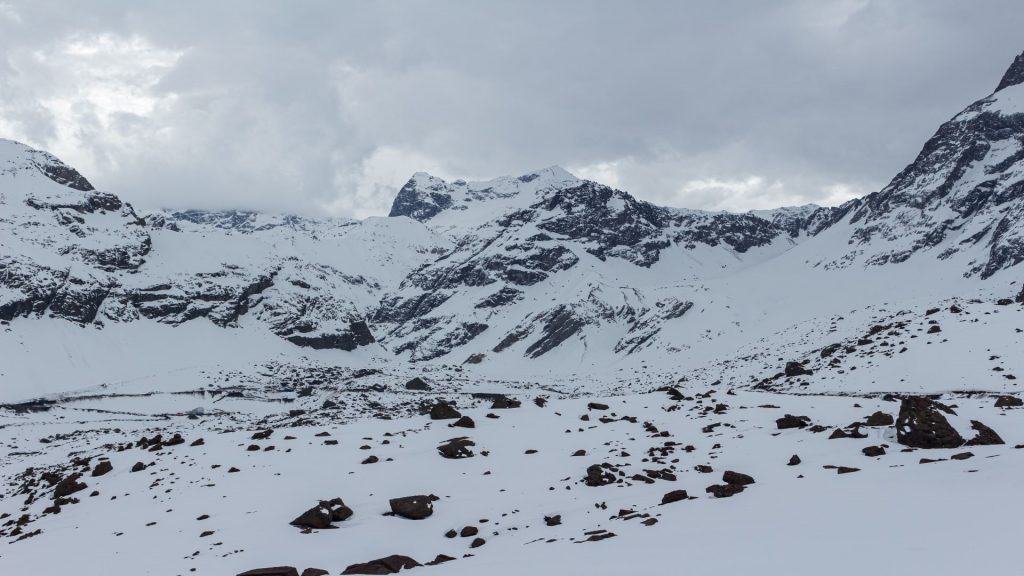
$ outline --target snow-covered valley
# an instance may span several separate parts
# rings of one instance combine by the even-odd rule
[[[0,140],[0,572],[48,574],[239,574],[260,568],[292,566],[255,575],[395,573],[594,574],[652,573],[747,574],[963,573],[984,563],[991,574],[1016,573],[1013,549],[1024,512],[1013,481],[1024,472],[1024,275],[1024,61],[1021,56],[994,91],[942,125],[915,160],[880,191],[835,207],[808,206],[742,213],[658,207],[556,167],[483,182],[450,182],[419,172],[398,192],[389,217],[348,220],[241,212],[139,211],[54,157],[16,142]],[[407,509],[391,499],[420,495]]]

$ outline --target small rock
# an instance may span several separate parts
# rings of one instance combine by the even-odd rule
[[[461,414],[453,407],[449,403],[441,401],[430,408],[430,419],[433,420],[456,419],[460,418]]]
[[[475,428],[475,423],[471,417],[467,416],[462,416],[455,422],[449,425],[452,427]]]
[[[113,467],[110,461],[105,460],[98,463],[91,473],[92,477],[97,477],[102,476],[112,471]]]
[[[420,566],[421,564],[408,556],[396,555],[392,555],[387,557],[378,559],[365,563],[349,565],[342,573],[344,575],[372,575],[393,574],[405,569],[409,569]]]
[[[809,425],[810,418],[806,416],[796,416],[787,414],[783,418],[776,419],[777,428],[781,429],[803,428]]]
[[[740,484],[722,484],[718,485],[711,485],[706,488],[706,492],[711,494],[717,498],[723,498],[730,497],[743,491],[744,490],[744,486]]]
[[[439,454],[443,457],[449,459],[459,459],[472,457],[475,454],[468,448],[476,445],[473,441],[466,437],[460,437],[451,439],[437,447]]]
[[[673,490],[663,495],[661,502],[662,505],[676,502],[685,500],[689,497],[685,490]]]
[[[726,471],[723,475],[723,481],[729,484],[747,485],[755,483],[755,481],[751,476],[733,471]]]
[[[426,391],[432,390],[428,383],[419,377],[415,377],[409,381],[405,385],[406,390]]]

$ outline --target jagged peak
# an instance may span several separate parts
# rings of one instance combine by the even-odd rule
[[[476,202],[488,198],[506,198],[519,195],[523,191],[532,192],[537,190],[574,184],[582,181],[561,166],[554,165],[517,176],[503,176],[489,180],[469,182],[463,179],[457,179],[450,182],[426,172],[416,172],[400,190],[393,203],[389,216],[407,216],[420,221],[429,220],[442,211],[454,206],[462,205],[471,196]]]
[[[1008,87],[1024,83],[1024,51],[1014,59],[1014,60],[1003,76],[995,91],[997,92]]]
[[[564,168],[558,165],[554,165],[517,177],[521,181],[526,181],[530,179],[541,178],[554,181],[571,180],[576,180],[580,179]]]

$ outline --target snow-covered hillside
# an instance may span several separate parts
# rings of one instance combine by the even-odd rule
[[[96,191],[85,177],[48,153],[0,139],[0,573],[232,574],[275,565],[322,568],[331,574],[439,573],[622,574],[643,565],[696,574],[765,572],[863,574],[884,556],[891,572],[951,574],[976,569],[979,554],[1000,574],[1018,566],[1009,554],[1023,511],[1009,481],[1024,471],[1024,405],[1020,388],[1024,360],[1024,54],[990,93],[943,124],[918,156],[882,190],[836,207],[800,206],[733,214],[657,206],[555,167],[482,182],[451,181],[417,172],[398,192],[389,217],[352,220],[224,211],[139,211],[113,193]]]

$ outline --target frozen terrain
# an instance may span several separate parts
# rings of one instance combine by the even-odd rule
[[[989,574],[1019,573],[1013,551],[1024,515],[1014,480],[1024,474],[1024,267],[1024,54],[991,92],[942,124],[917,157],[882,190],[836,207],[803,206],[736,214],[656,206],[556,167],[483,182],[451,181],[417,172],[397,194],[390,216],[357,221],[231,211],[140,211],[47,153],[16,142],[0,141],[0,574],[244,574],[357,574],[625,574],[633,572],[707,574],[956,574],[976,571],[981,558]],[[390,499],[419,496],[406,508]]]

